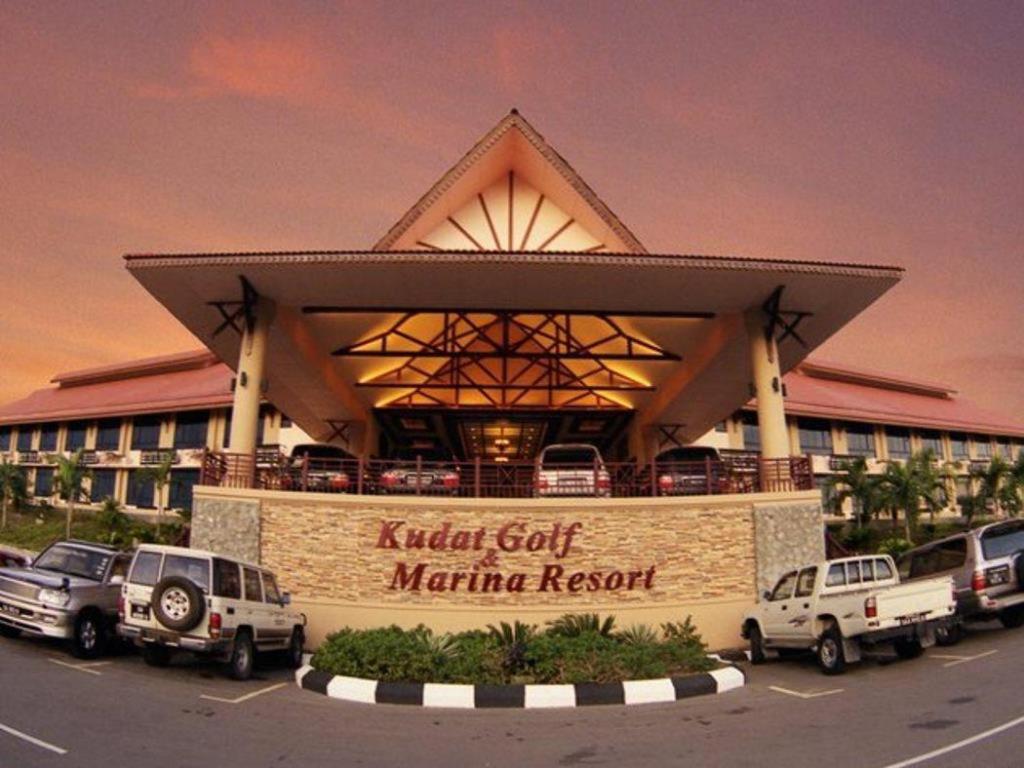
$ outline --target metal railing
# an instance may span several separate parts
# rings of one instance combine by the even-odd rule
[[[764,459],[750,454],[688,462],[600,462],[539,467],[532,461],[497,462],[480,460],[441,462],[413,460],[291,458],[280,454],[275,457],[208,451],[203,456],[200,485],[306,492],[378,495],[419,495],[479,498],[636,497],[709,495],[807,490],[814,488],[809,458],[803,456],[780,459]]]

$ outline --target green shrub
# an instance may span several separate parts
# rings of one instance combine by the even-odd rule
[[[657,644],[660,638],[657,632],[647,625],[641,624],[637,625],[633,625],[626,629],[616,633],[616,637],[623,643],[629,645],[648,645]]]
[[[842,538],[842,543],[843,547],[853,552],[861,553],[869,551],[873,538],[873,534],[871,529],[867,527],[854,527],[847,531]]]
[[[878,549],[878,554],[887,554],[895,558],[912,548],[912,544],[905,539],[898,537],[891,537],[885,539],[880,542]]]
[[[595,633],[609,637],[613,632],[615,621],[614,617],[610,615],[602,622],[598,614],[591,613],[589,614],[566,614],[547,623],[548,628],[547,633],[570,637],[581,635],[587,633]]]

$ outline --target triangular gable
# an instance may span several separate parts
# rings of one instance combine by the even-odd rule
[[[515,109],[494,127],[413,206],[375,246],[373,250],[605,251],[609,252],[646,253],[643,246],[571,167]]]

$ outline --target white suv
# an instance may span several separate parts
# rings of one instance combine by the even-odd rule
[[[305,617],[289,609],[290,595],[279,592],[273,573],[265,568],[206,551],[168,546],[145,544],[136,551],[120,600],[118,634],[141,647],[144,660],[152,666],[167,666],[173,648],[211,655],[229,663],[230,675],[236,679],[246,679],[251,675],[256,651],[287,651],[289,664],[297,668],[302,662]]]

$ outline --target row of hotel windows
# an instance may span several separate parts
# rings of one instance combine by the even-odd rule
[[[135,416],[130,420],[131,430],[130,450],[154,450],[160,447],[160,436],[162,424],[174,417],[173,449],[199,449],[207,446],[210,421],[210,411],[197,411],[174,414],[158,414]],[[19,452],[38,451],[73,451],[85,448],[87,429],[91,424],[86,421],[68,422],[62,446],[58,446],[59,427],[57,423],[0,427],[0,452],[15,450]],[[96,421],[95,450],[119,451],[124,420],[117,418]],[[226,425],[221,444],[226,448],[231,429],[231,412],[229,408],[226,412]],[[265,416],[269,411],[265,410],[258,423],[257,441],[261,446],[264,442]],[[33,448],[35,433],[38,433],[38,448]],[[286,427],[291,423],[282,417],[282,426]]]
[[[123,498],[118,498],[117,490],[117,469],[93,469],[86,485],[90,502],[98,503],[109,497],[131,506],[142,508],[155,508],[155,488],[152,479],[144,479],[137,470],[127,470],[127,481]],[[191,509],[193,487],[199,482],[199,470],[193,469],[172,470],[168,490],[168,509]],[[51,498],[54,494],[54,470],[41,467],[34,470],[32,495],[38,498]]]
[[[941,433],[933,430],[922,430],[915,432],[922,450],[931,450],[939,459],[956,461],[970,458],[969,442],[974,444],[974,458],[987,459],[994,455],[992,437],[980,435],[970,436],[964,433],[949,433],[950,452],[947,456]],[[834,455],[832,424],[828,420],[812,419],[796,419],[800,454]],[[872,458],[877,456],[875,425],[867,423],[847,423],[842,426],[846,435],[846,455]],[[912,454],[911,429],[887,426],[884,429],[885,450],[889,458],[906,459]],[[744,450],[760,450],[759,430],[756,415],[746,413],[741,416]],[[1005,438],[995,438],[996,451],[1006,459],[1012,458],[1020,446]]]

